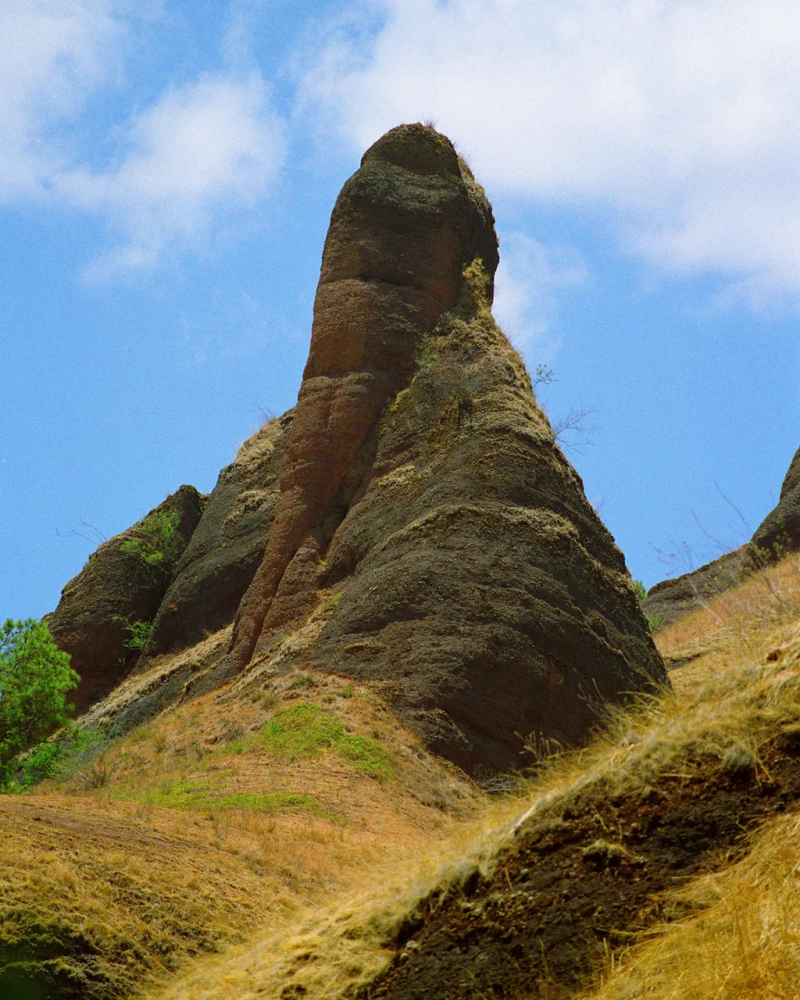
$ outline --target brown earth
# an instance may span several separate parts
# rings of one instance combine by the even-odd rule
[[[611,948],[630,944],[655,924],[681,915],[669,906],[667,896],[698,873],[715,870],[723,854],[729,861],[745,853],[748,833],[772,815],[797,806],[800,795],[800,744],[794,735],[776,746],[757,768],[746,755],[721,766],[718,759],[687,760],[682,773],[660,775],[655,787],[647,785],[621,796],[600,784],[542,811],[522,828],[488,880],[475,871],[465,873],[462,885],[423,901],[418,912],[411,915],[397,942],[397,957],[386,974],[358,995],[369,1000],[418,1000],[435,996],[439,1000],[533,997],[566,1000],[592,980]]]
[[[71,656],[71,665],[81,678],[79,686],[71,696],[78,714],[106,695],[127,675],[139,653],[125,645],[130,638],[122,619],[132,622],[151,622],[156,614],[179,556],[200,520],[204,500],[194,487],[183,486],[147,515],[177,512],[180,516],[177,526],[179,539],[174,552],[157,564],[151,566],[137,553],[123,551],[125,543],[137,539],[142,521],[104,543],[91,555],[84,569],[65,585],[57,609],[45,618],[57,645]]]

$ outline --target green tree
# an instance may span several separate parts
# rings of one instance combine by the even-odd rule
[[[0,630],[0,783],[6,779],[10,762],[16,754],[37,744],[55,727],[64,723],[73,707],[65,697],[81,680],[69,664],[69,655],[58,649],[45,622],[29,619],[19,622],[8,619]]]

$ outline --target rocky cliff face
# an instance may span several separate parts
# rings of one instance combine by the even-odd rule
[[[750,545],[755,548],[762,559],[774,559],[800,549],[800,448],[793,457],[782,485],[778,504],[755,531]]]
[[[360,170],[345,184],[332,213],[315,303],[311,345],[281,475],[280,496],[264,560],[237,614],[233,653],[240,667],[248,663],[262,634],[268,643],[271,631],[310,609],[319,560],[362,486],[374,459],[380,415],[413,375],[418,344],[457,299],[463,267],[474,258],[485,260],[486,272],[493,275],[498,259],[490,206],[446,138],[420,124],[393,129],[365,153]]]
[[[156,614],[179,557],[200,519],[203,499],[194,487],[183,486],[131,528],[102,544],[92,555],[84,569],[65,586],[56,610],[45,617],[58,647],[71,655],[71,664],[81,677],[80,685],[71,696],[78,714],[111,691],[128,674],[139,652],[125,644],[132,638],[124,623],[151,622]],[[175,533],[165,551],[150,543],[144,529],[156,516],[173,516]],[[154,558],[155,551],[160,551],[161,559]]]

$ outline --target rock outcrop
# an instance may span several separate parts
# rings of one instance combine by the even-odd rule
[[[332,213],[315,303],[310,355],[305,369],[281,475],[280,496],[264,559],[236,617],[233,654],[239,666],[247,665],[260,638],[310,608],[320,558],[357,495],[374,459],[380,415],[413,375],[418,344],[457,299],[463,267],[474,258],[484,260],[487,273],[493,275],[498,259],[490,206],[446,138],[420,124],[393,129],[366,151],[359,171],[345,184]]]
[[[776,559],[800,549],[800,448],[793,457],[782,485],[778,503],[755,531],[750,543],[756,554],[756,558],[769,561]]]
[[[393,129],[365,153],[361,168],[346,184],[333,211],[315,306],[311,349],[286,449],[276,513],[262,565],[238,611],[232,650],[238,668],[267,655],[288,628],[319,603],[321,589],[335,587],[341,594],[308,657],[313,665],[375,684],[429,746],[471,772],[513,769],[521,764],[525,737],[540,749],[550,740],[573,741],[585,734],[607,701],[666,682],[664,666],[651,640],[620,551],[586,499],[580,479],[555,444],[547,419],[537,407],[524,365],[490,317],[497,253],[491,207],[446,137],[418,124]]]
[[[662,628],[702,607],[708,600],[737,586],[746,574],[749,563],[749,545],[747,544],[693,571],[676,578],[664,580],[650,588],[642,605],[644,611],[655,619],[655,628]]]
[[[81,572],[65,585],[56,611],[44,617],[58,646],[71,655],[71,665],[82,678],[72,698],[78,714],[109,692],[128,674],[139,652],[126,645],[132,637],[125,623],[151,622],[156,614],[178,559],[200,519],[204,499],[193,486],[183,486],[134,526],[100,545]],[[146,528],[164,515],[174,531],[168,545],[161,550],[152,545]]]
[[[759,526],[748,543],[693,571],[676,578],[662,581],[650,588],[642,608],[658,620],[658,627],[663,627],[703,607],[708,600],[735,587],[751,574],[772,564],[800,549],[800,448],[793,458],[783,482],[778,503]]]
[[[286,441],[292,425],[292,410],[280,417],[270,421],[243,444],[234,462],[222,470],[205,506],[201,519],[176,567],[173,578],[159,608],[146,652],[148,657],[188,647],[202,640],[204,636],[231,623],[241,600],[262,560],[274,516]]]
[[[449,139],[420,124],[393,129],[371,147],[337,199],[324,251],[308,361],[295,410],[261,429],[222,473],[201,518],[197,494],[185,551],[150,587],[142,565],[130,559],[124,536],[102,546],[82,575],[69,584],[53,620],[61,642],[86,676],[78,701],[83,706],[111,688],[131,666],[118,616],[155,623],[131,691],[143,689],[146,706],[124,705],[126,716],[140,720],[171,702],[218,686],[238,671],[252,684],[260,673],[305,665],[370,683],[430,748],[473,774],[513,770],[558,743],[582,739],[608,703],[668,683],[620,551],[585,497],[580,478],[563,456],[536,401],[523,363],[492,319],[491,304],[498,253],[491,206]],[[238,605],[228,654],[218,637],[200,660],[187,651],[175,669],[153,656],[190,646],[230,622]]]

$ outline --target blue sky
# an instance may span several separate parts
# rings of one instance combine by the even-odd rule
[[[564,432],[564,445],[635,576],[648,584],[700,564],[745,540],[777,500],[781,480],[800,441],[800,6],[774,0],[366,0],[340,1],[0,0],[0,340],[4,362],[0,414],[0,618],[38,617],[56,606],[61,588],[100,540],[127,527],[184,482],[208,492],[241,443],[265,418],[293,406],[306,356],[322,244],[334,198],[371,141],[400,121],[432,120],[458,144],[493,203],[502,245],[496,315],[532,369],[544,364],[558,379],[538,392],[554,423],[583,412],[580,430]]]

